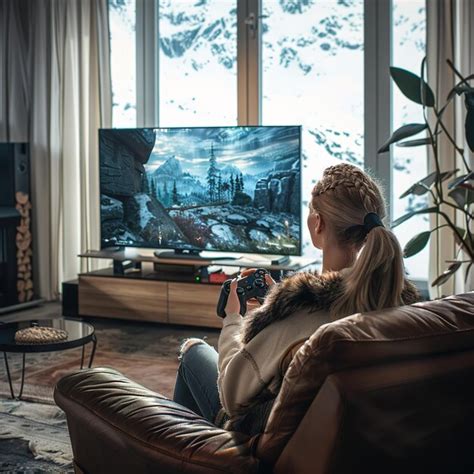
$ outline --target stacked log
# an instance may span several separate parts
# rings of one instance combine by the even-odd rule
[[[32,273],[32,246],[31,223],[31,210],[32,206],[28,194],[21,192],[16,192],[16,208],[21,216],[20,224],[17,228],[16,240],[17,254],[17,287],[18,301],[21,303],[32,300],[34,295]]]

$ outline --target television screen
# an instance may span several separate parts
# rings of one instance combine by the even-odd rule
[[[251,127],[103,129],[99,131],[100,164],[100,178],[101,242],[103,248],[111,246],[130,246],[190,250],[289,255],[299,255],[301,250],[301,185],[300,181],[301,155],[301,128],[297,126]]]

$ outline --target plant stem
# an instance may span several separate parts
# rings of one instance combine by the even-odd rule
[[[467,232],[469,239],[471,249],[474,251],[474,241],[472,233],[470,227],[471,222],[472,218],[470,215],[466,215],[465,218]]]
[[[425,81],[424,77],[426,61],[426,55],[421,62],[420,83],[420,95],[422,104],[422,108],[424,120],[430,137],[437,174],[435,183],[435,187],[437,191],[438,196],[442,199],[443,197],[442,186],[440,182],[440,168],[438,159],[437,146],[437,134],[433,134],[427,114],[427,109],[424,98],[425,98]],[[436,112],[436,104],[434,104],[433,108]],[[437,199],[435,198],[435,204],[437,203]],[[438,120],[438,116],[435,111],[436,116]]]
[[[442,186],[440,186],[439,179],[441,173],[439,164],[438,160],[437,145],[437,135],[434,135],[429,122],[426,112],[426,108],[427,107],[423,106],[423,113],[425,124],[427,125],[427,129],[430,137],[436,169],[437,174],[437,178],[435,182],[435,187],[439,198],[443,200]],[[437,201],[435,198],[435,204]],[[436,111],[435,114],[437,116]]]
[[[470,212],[463,208],[461,208],[447,201],[443,200],[440,203],[440,204],[444,204],[453,208],[464,213],[467,216],[472,219],[474,216]]]
[[[435,194],[432,189],[429,189],[429,191],[431,194],[433,198],[433,202],[434,200],[435,205],[439,206],[440,203],[438,198]]]
[[[466,78],[465,79],[459,71],[458,71],[454,65],[454,63],[449,59],[446,60],[446,61],[456,76],[460,79],[461,83],[463,83],[468,86],[470,86]]]
[[[464,239],[459,232],[457,228],[452,222],[448,215],[442,211],[438,211],[440,215],[442,215],[453,232],[455,233],[459,240],[459,245],[463,246],[466,250],[471,260],[474,260],[474,256],[473,251],[464,241]]]
[[[464,150],[459,147],[458,146],[451,135],[446,128],[441,119],[439,119],[439,114],[436,108],[433,108],[435,115],[439,121],[439,123],[443,131],[445,132],[446,136],[451,143],[454,147],[455,149],[460,155],[462,159],[468,173],[472,171],[471,170],[468,164],[464,155]]]

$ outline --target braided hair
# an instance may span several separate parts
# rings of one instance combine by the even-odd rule
[[[404,271],[402,253],[399,242],[393,233],[382,225],[368,228],[364,225],[367,214],[376,215],[379,220],[386,218],[386,209],[381,189],[369,175],[357,167],[349,164],[340,164],[326,168],[322,178],[313,189],[310,209],[322,215],[332,235],[340,246],[353,246],[358,252],[357,259],[345,274],[342,293],[331,309],[333,319],[360,312],[398,306],[404,303],[401,296],[404,283]]]

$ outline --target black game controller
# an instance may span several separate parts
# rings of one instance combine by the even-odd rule
[[[240,303],[240,314],[244,316],[247,306],[246,304],[249,299],[255,298],[260,302],[262,302],[268,290],[268,286],[264,277],[270,273],[267,270],[259,268],[253,273],[237,280],[237,293]],[[226,316],[225,309],[230,291],[231,278],[223,283],[217,307],[217,315],[223,318]]]

